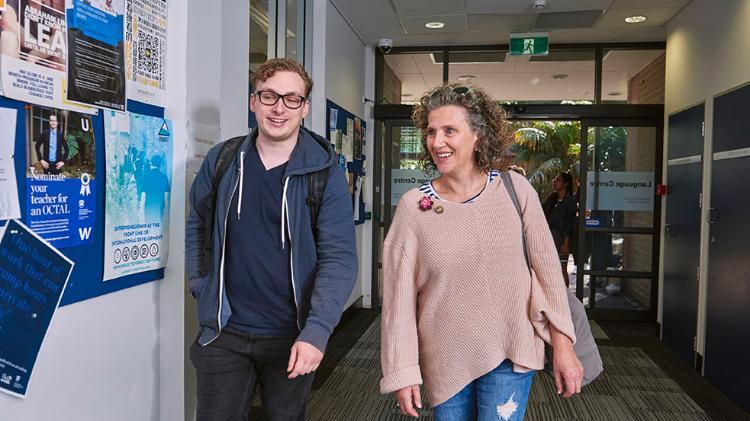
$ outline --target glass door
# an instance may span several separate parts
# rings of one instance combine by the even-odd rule
[[[383,138],[380,182],[380,186],[376,185],[375,193],[379,195],[382,186],[382,199],[380,208],[376,215],[377,227],[374,233],[377,242],[376,257],[377,289],[373,288],[373,306],[379,306],[382,301],[382,245],[391,223],[397,206],[403,194],[412,189],[433,178],[419,169],[418,161],[422,148],[419,132],[413,125],[412,121],[407,119],[390,119],[385,121]]]
[[[579,214],[579,253],[578,260],[582,267],[578,269],[577,296],[582,299],[591,317],[598,319],[636,320],[652,321],[656,319],[657,304],[660,203],[656,195],[656,185],[661,183],[663,122],[659,120],[629,121],[582,119],[581,172]]]

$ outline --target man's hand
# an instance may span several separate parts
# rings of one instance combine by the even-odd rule
[[[60,161],[55,164],[55,166],[57,170],[61,169],[64,165],[64,162]]]
[[[316,347],[308,343],[300,341],[296,341],[291,349],[291,353],[287,370],[291,374],[287,375],[289,379],[293,379],[300,375],[306,375],[316,370],[320,364],[324,354]]]
[[[39,161],[41,165],[45,170],[49,168],[49,164],[48,162],[44,160],[41,160]]]
[[[422,407],[420,389],[420,385],[414,385],[399,389],[396,393],[397,405],[403,414],[414,417],[419,417],[419,415],[415,408],[421,409]]]

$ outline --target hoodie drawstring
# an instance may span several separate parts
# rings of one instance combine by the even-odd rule
[[[281,221],[281,235],[282,251],[285,247],[286,229],[286,220],[288,219],[287,210],[287,190],[290,177],[287,177],[284,183],[283,193],[282,198]]]
[[[243,184],[244,156],[245,152],[243,150],[240,154],[240,158],[239,181],[239,192],[237,210],[237,216],[238,222],[240,219],[241,208],[242,200],[243,188]]]

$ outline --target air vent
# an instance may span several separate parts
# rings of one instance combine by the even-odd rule
[[[589,10],[587,11],[565,12],[540,13],[534,25],[535,30],[571,29],[582,28],[591,28],[597,20],[602,15],[602,10]]]
[[[479,51],[477,52],[461,51],[450,52],[449,58],[450,64],[460,63],[467,64],[490,63],[501,63],[505,61],[506,51]],[[432,53],[432,59],[434,64],[442,64],[444,59],[444,53]]]
[[[547,56],[531,56],[529,59],[530,62],[555,62],[586,61],[595,61],[595,54],[593,50],[556,50],[558,51],[551,50]]]

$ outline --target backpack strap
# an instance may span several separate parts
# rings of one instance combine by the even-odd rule
[[[236,156],[239,149],[246,136],[239,136],[230,139],[223,143],[215,162],[212,180],[212,189],[210,195],[209,208],[209,212],[205,220],[204,251],[204,257],[203,266],[204,274],[208,273],[211,269],[213,252],[213,231],[215,220],[215,206],[217,202],[217,198],[219,186],[223,177]]]
[[[329,168],[327,167],[320,170],[307,174],[307,187],[308,195],[306,199],[306,203],[310,208],[310,216],[312,231],[317,241],[317,220],[327,182]]]

